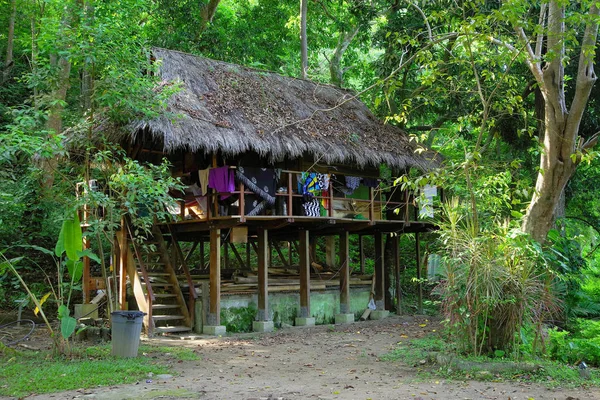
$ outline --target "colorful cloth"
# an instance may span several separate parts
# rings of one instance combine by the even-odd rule
[[[273,207],[275,203],[275,180],[276,174],[273,169],[262,168],[244,167],[240,166],[236,172],[236,179],[244,184],[255,195],[245,195],[245,215],[250,216],[257,215],[263,211],[266,207]]]
[[[213,168],[209,170],[209,174],[208,185],[210,188],[215,189],[219,193],[230,193],[235,191],[235,187],[234,172],[227,166],[222,166],[224,167]],[[230,196],[228,194],[222,195],[221,194],[221,200]]]
[[[208,190],[209,174],[210,168],[206,168],[206,169],[198,171],[199,180],[200,184],[200,187],[202,191],[202,195],[204,196],[206,195]]]

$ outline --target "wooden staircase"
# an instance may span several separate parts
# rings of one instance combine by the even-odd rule
[[[193,325],[193,317],[195,297],[195,290],[190,290],[186,299],[181,289],[180,281],[186,282],[189,288],[194,288],[187,266],[176,239],[170,235],[163,235],[159,228],[153,228],[153,236],[140,245],[129,238],[128,243],[130,247],[132,256],[128,265],[127,271],[139,309],[147,314],[144,318],[144,324],[149,336],[165,333],[176,333],[191,332]]]

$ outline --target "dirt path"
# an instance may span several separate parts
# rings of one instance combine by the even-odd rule
[[[389,352],[398,341],[423,336],[437,326],[420,317],[392,317],[382,321],[367,321],[344,326],[285,329],[272,334],[253,335],[195,340],[160,339],[151,341],[163,345],[187,346],[196,350],[202,359],[198,361],[184,361],[173,365],[177,377],[152,378],[152,382],[141,382],[137,384],[103,388],[98,388],[28,397],[37,400],[62,399],[182,399],[321,399],[412,399],[416,400],[467,399],[541,400],[546,399],[572,400],[579,399],[600,399],[600,389],[548,389],[540,385],[515,383],[424,381],[416,376],[415,368],[400,363],[380,361],[379,356]]]

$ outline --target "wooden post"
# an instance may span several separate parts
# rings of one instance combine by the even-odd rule
[[[374,188],[370,187],[372,188],[369,188],[369,219],[372,223],[375,219],[375,203]]]
[[[258,245],[258,304],[257,321],[269,321],[268,298],[268,250],[269,246],[268,235],[268,230],[264,229],[258,229],[257,235]]]
[[[423,292],[421,268],[420,244],[420,239],[419,234],[417,231],[415,234],[415,239],[416,261],[416,275],[418,283],[418,311],[421,315],[423,311]]]
[[[245,222],[245,187],[243,183],[239,183],[239,192],[240,190],[239,199],[239,208],[240,222]]]
[[[346,314],[350,312],[350,269],[349,262],[350,264],[349,249],[349,233],[346,231],[339,235],[339,249],[340,271],[340,314]]]
[[[383,235],[381,232],[377,232],[374,234],[375,250],[375,279],[376,283],[375,288],[375,301],[377,310],[385,311],[385,290],[384,267],[384,246]]]
[[[247,270],[251,271],[252,269],[251,264],[251,260],[250,241],[252,239],[248,238],[247,242],[245,243],[246,261],[246,266]]]
[[[335,265],[335,236],[328,236],[324,239],[326,239],[326,265],[331,268]],[[341,261],[340,259],[340,264],[343,265]],[[342,246],[341,242],[340,244],[340,248]],[[340,236],[340,241],[342,237],[343,236]]]
[[[300,292],[300,318],[310,318],[310,259],[309,230],[301,230],[299,236],[299,248]]]
[[[223,250],[223,261],[224,267],[226,270],[229,269],[229,245],[228,241],[224,241],[226,242],[222,242]],[[231,230],[228,232],[230,232],[228,236],[231,235]]]
[[[402,298],[401,283],[400,268],[399,245],[399,236],[397,233],[393,238],[393,244],[394,266],[395,276],[396,298],[396,314],[401,316],[401,302]]]
[[[203,238],[201,239],[200,240],[200,253],[201,269],[204,269],[205,265],[205,242]]]
[[[211,229],[210,234],[210,272],[209,276],[210,282],[210,293],[209,314],[207,320],[207,325],[212,326],[220,326],[220,303],[221,269],[221,229]]]
[[[83,263],[82,284],[83,297],[82,302],[84,304],[88,304],[90,300],[90,258],[86,256],[82,259]],[[89,205],[84,205],[83,219],[83,223],[85,227],[83,231],[85,235],[89,222]],[[90,240],[85,236],[83,238],[83,249],[86,250],[90,249]]]
[[[359,235],[359,248],[360,268],[360,272],[361,274],[365,274],[365,261],[364,248],[364,244],[363,235]]]
[[[127,309],[126,296],[126,286],[128,266],[129,251],[129,247],[127,235],[124,218],[122,218],[121,224],[120,237],[121,239],[119,243],[119,262],[120,284],[120,288],[119,298],[121,301],[119,307],[122,311]],[[106,282],[107,288],[107,294],[111,293],[109,289],[110,282],[108,281]],[[113,301],[110,298],[109,296],[109,301]]]
[[[293,199],[292,194],[293,196],[292,179],[292,173],[288,172],[287,203],[287,214],[290,218],[293,214]]]

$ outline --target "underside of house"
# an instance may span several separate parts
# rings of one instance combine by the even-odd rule
[[[352,93],[333,87],[163,49],[153,49],[154,58],[161,61],[161,77],[164,85],[179,85],[180,89],[170,100],[165,114],[154,120],[135,122],[119,140],[129,156],[141,162],[158,163],[165,157],[172,165],[172,171],[187,187],[184,193],[173,193],[179,199],[170,221],[155,224],[152,235],[144,244],[131,240],[131,227],[125,220],[118,236],[117,262],[119,275],[120,308],[135,307],[127,301],[127,292],[132,293],[138,308],[145,313],[144,324],[148,334],[190,331],[199,325],[204,333],[219,334],[224,332],[221,322],[221,309],[224,296],[244,293],[256,299],[255,330],[271,330],[273,325],[273,314],[268,302],[275,293],[298,293],[295,324],[299,325],[315,323],[310,294],[325,290],[337,290],[336,321],[351,322],[355,317],[351,307],[351,287],[362,287],[372,295],[377,312],[385,313],[384,242],[388,233],[398,250],[398,234],[426,232],[436,228],[422,219],[413,194],[393,185],[393,178],[408,173],[410,167],[425,171],[435,165],[426,152],[417,153],[402,130],[378,121]],[[374,275],[368,277],[364,272],[363,238],[373,236],[375,247]],[[352,273],[350,235],[358,235],[358,260],[352,260],[359,268]],[[87,274],[84,278],[84,303],[94,280]],[[394,252],[395,271],[399,271],[399,256]]]

